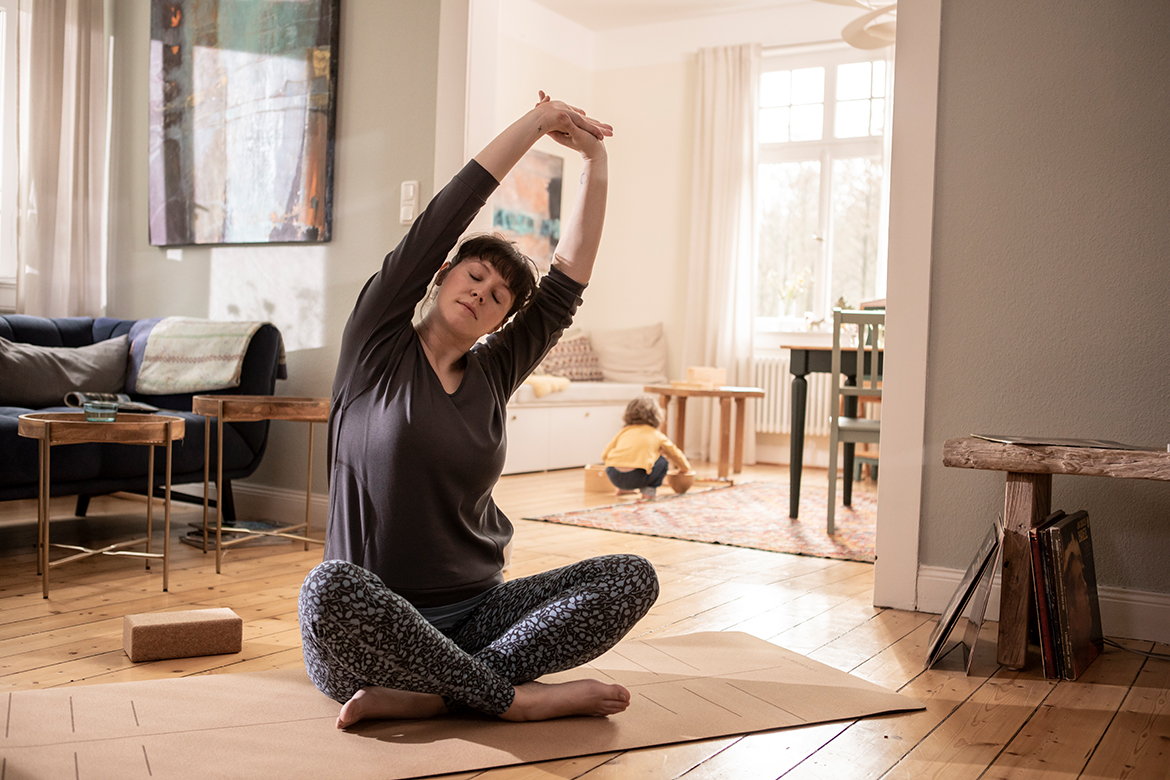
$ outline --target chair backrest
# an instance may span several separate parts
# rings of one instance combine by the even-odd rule
[[[834,320],[832,366],[834,394],[881,398],[881,388],[882,350],[884,346],[884,311],[865,311],[834,309]],[[856,362],[856,384],[852,386],[841,386],[840,379],[842,372],[842,355],[851,352]],[[843,334],[847,331],[852,331],[855,324],[857,334],[856,345],[843,345]]]

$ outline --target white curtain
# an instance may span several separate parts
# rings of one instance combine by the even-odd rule
[[[753,385],[754,256],[755,236],[756,107],[760,66],[760,47],[757,43],[699,50],[692,186],[691,231],[686,332],[683,343],[683,366],[710,366],[726,368],[728,385]],[[700,459],[717,461],[719,416],[716,402],[688,403],[687,450]],[[754,401],[749,401],[744,446],[745,462],[755,463]]]
[[[104,0],[24,0],[21,5],[20,196],[18,223],[18,253],[17,312],[42,316],[97,316],[103,313],[103,213],[105,193],[107,93],[104,16]]]

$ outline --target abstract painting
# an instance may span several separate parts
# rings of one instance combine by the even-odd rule
[[[548,272],[559,237],[563,176],[563,158],[531,149],[524,156],[503,181],[493,197],[493,228],[515,242],[522,252],[534,261],[542,272]]]
[[[332,189],[338,58],[339,0],[152,0],[150,57],[149,214],[150,244],[158,246],[330,241],[332,232]]]

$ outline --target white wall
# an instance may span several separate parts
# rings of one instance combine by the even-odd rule
[[[856,10],[805,0],[755,12],[716,15],[700,19],[591,33],[527,0],[500,1],[500,49],[495,87],[500,122],[529,105],[538,87],[583,106],[592,114],[614,126],[614,137],[607,142],[610,159],[610,194],[601,256],[576,322],[586,329],[620,328],[662,322],[668,331],[669,374],[680,377],[682,339],[685,328],[689,249],[696,54],[701,47],[757,42],[769,47],[838,40],[841,28],[857,15]],[[577,168],[566,154],[565,209],[575,193]],[[557,154],[561,148],[550,142],[546,150]]]
[[[943,440],[978,432],[1114,439],[1161,448],[1170,442],[1166,309],[1170,294],[1166,247],[1170,245],[1170,158],[1165,149],[1170,122],[1170,61],[1164,43],[1170,32],[1170,6],[1161,0],[1065,4],[1019,3],[1008,0],[944,0],[941,37],[920,563],[928,567],[965,568],[991,521],[1003,510],[1003,474],[941,467]],[[1170,594],[1169,483],[1056,475],[1053,479],[1052,507],[1090,512],[1099,585]]]
[[[115,0],[113,25],[115,41],[109,315],[126,318],[174,315],[221,317],[228,306],[237,305],[241,318],[273,320],[287,341],[289,380],[277,384],[278,395],[329,396],[341,333],[361,286],[406,231],[397,218],[400,181],[419,180],[425,198],[434,192],[432,172],[436,163],[436,101],[440,3],[419,3],[412,0],[347,0],[341,4],[340,65],[334,187],[334,239],[316,248],[299,246],[184,248],[170,261],[165,250],[149,246],[147,226],[147,92],[150,4],[136,0]],[[293,510],[303,498],[307,434],[303,425],[273,422],[267,452],[257,473],[239,486],[245,500],[249,491],[291,494]],[[324,437],[318,430],[313,490],[323,498],[327,491],[324,463]]]

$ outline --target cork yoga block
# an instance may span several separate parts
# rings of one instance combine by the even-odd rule
[[[210,609],[125,615],[123,633],[124,650],[132,662],[235,653],[241,652],[243,620],[229,608]]]
[[[605,465],[588,465],[584,467],[584,491],[590,493],[613,493],[615,488],[606,474]]]

